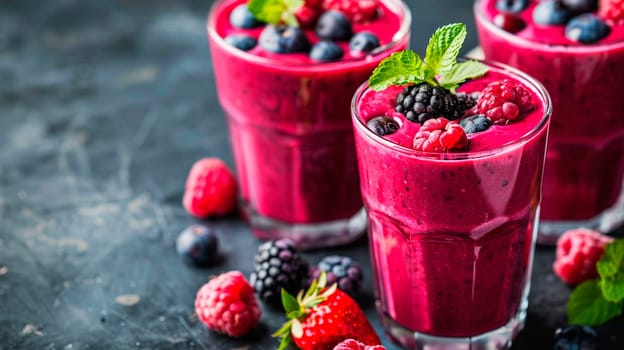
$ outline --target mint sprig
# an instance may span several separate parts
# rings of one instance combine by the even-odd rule
[[[424,60],[417,54],[410,50],[400,51],[381,61],[374,71],[369,79],[369,86],[376,91],[382,90],[392,85],[404,85],[412,83],[416,84],[426,82],[434,86],[441,86],[453,92],[460,84],[469,79],[484,75],[487,71],[487,66],[477,61],[469,60],[458,63],[457,58],[467,34],[466,26],[462,23],[454,23],[442,27],[436,30],[429,41]]]
[[[599,275],[599,279],[587,281],[577,286],[573,291],[568,302],[567,309],[569,322],[573,324],[579,324],[593,326],[602,324],[617,316],[621,315],[624,303],[624,239],[617,239],[607,245],[604,253],[600,260],[596,264]]]
[[[286,24],[292,26],[297,26],[299,25],[295,15],[296,10],[303,5],[304,0],[250,0],[247,5],[250,12],[259,20],[271,24]]]

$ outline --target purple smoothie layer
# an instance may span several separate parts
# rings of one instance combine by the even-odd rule
[[[223,36],[234,32],[248,34],[258,37],[261,29],[245,30],[233,28],[228,21],[229,14],[235,6],[246,2],[241,0],[229,0],[219,3],[208,22],[208,30],[219,100],[228,117],[229,128],[243,200],[260,216],[289,223],[321,223],[350,218],[362,208],[357,171],[357,165],[349,109],[349,103],[358,85],[368,77],[381,59],[406,47],[409,40],[405,9],[398,1],[381,0],[381,15],[369,24],[354,25],[354,31],[369,30],[375,31],[385,49],[380,53],[355,59],[347,54],[342,61],[323,63],[313,62],[305,54],[269,54],[258,47],[246,53],[230,46],[223,40]]]
[[[360,165],[361,187],[370,222],[370,242],[379,297],[382,309],[389,317],[410,330],[436,336],[455,337],[475,336],[498,328],[510,322],[519,309],[531,268],[534,227],[540,196],[540,183],[547,131],[546,98],[531,88],[537,109],[506,126],[493,126],[485,131],[469,135],[471,145],[467,151],[448,153],[444,158],[411,150],[411,139],[420,126],[394,111],[394,101],[401,88],[389,88],[381,92],[365,91],[357,105],[358,116],[363,124],[356,123],[356,143]],[[367,120],[378,115],[392,116],[402,125],[398,132],[383,138],[373,134],[364,126]],[[464,84],[458,91],[479,91],[488,83],[508,76],[502,71],[492,68],[484,77]]]
[[[571,42],[565,38],[563,26],[540,26],[533,23],[530,15],[533,4],[520,15],[527,21],[527,28],[513,35],[493,25],[492,20],[497,13],[493,0],[476,2],[475,12],[480,44],[487,59],[502,62],[520,69],[543,83],[552,97],[553,109],[543,187],[543,200],[541,208],[541,219],[549,221],[571,221],[592,219],[608,208],[613,206],[621,192],[624,173],[624,102],[620,88],[624,75],[624,26],[612,26],[609,36],[597,43],[588,45]]]

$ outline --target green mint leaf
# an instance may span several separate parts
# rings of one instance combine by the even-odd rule
[[[293,26],[298,26],[296,18],[294,14],[295,10],[303,5],[303,0],[250,0],[247,5],[249,10],[258,20],[272,24],[280,24],[284,23]]]
[[[597,280],[591,280],[583,283],[577,286],[572,293],[568,302],[567,309],[569,323],[591,326],[600,325],[617,316],[622,313],[622,302],[615,303],[605,300]]]
[[[284,289],[282,289],[281,292],[281,298],[284,309],[286,312],[288,314],[292,312],[300,310],[300,307],[298,301],[290,294]]]
[[[599,274],[601,278],[600,282],[600,286],[605,299],[614,302],[618,302],[624,300],[624,239],[618,239],[606,245],[605,251],[602,257],[598,262],[596,266]]]
[[[462,23],[454,23],[442,27],[436,30],[430,39],[426,50],[425,61],[425,80],[435,79],[438,76],[443,76],[452,70],[457,61],[459,52],[467,35],[466,25]]]
[[[468,60],[457,64],[445,75],[440,78],[439,82],[441,86],[455,93],[455,90],[460,84],[469,79],[484,75],[489,68],[480,62],[472,60]]]
[[[394,53],[380,62],[373,72],[369,80],[369,84],[370,88],[377,91],[382,90],[391,85],[404,85],[410,83],[422,82],[424,77],[423,70],[423,62],[419,55],[410,50],[399,51]]]

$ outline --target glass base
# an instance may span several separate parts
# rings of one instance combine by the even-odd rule
[[[248,204],[244,203],[241,206],[255,236],[263,240],[269,240],[285,238],[291,238],[299,250],[308,250],[327,247],[331,247],[350,243],[361,237],[365,232],[367,221],[366,213],[364,208],[360,209],[356,214],[349,218],[327,222],[307,224],[285,222],[269,218],[261,215]]]
[[[381,313],[381,321],[388,337],[403,348],[413,350],[487,350],[510,349],[513,340],[516,336],[524,327],[526,316],[526,311],[528,303],[523,302],[517,314],[505,325],[492,331],[471,337],[446,337],[434,336],[409,330],[390,318],[387,314]],[[378,310],[381,310],[378,302]]]

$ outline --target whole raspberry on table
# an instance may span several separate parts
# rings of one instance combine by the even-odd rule
[[[376,345],[370,346],[360,342],[354,339],[348,339],[335,346],[333,350],[386,350],[385,346],[380,345]]]
[[[183,199],[183,204],[185,208],[190,214],[201,218],[226,215],[234,210],[237,204],[237,186],[236,181],[231,171],[223,161],[217,158],[205,158],[196,162],[192,167],[186,180],[185,191]]]
[[[584,228],[579,228],[567,231],[557,240],[556,259],[553,266],[554,273],[558,276],[566,283],[570,285],[576,285],[590,279],[598,277],[596,264],[602,256],[606,245],[614,240],[611,238],[596,231]]]
[[[202,286],[197,293],[195,304],[195,311],[199,319],[209,328],[215,331],[229,335],[229,336],[238,337],[246,334],[257,325],[261,315],[261,310],[253,290],[251,286],[240,271],[230,271],[217,276],[213,278],[207,283]]]
[[[517,118],[523,113],[529,112],[535,108],[530,92],[520,84],[510,79],[505,79],[500,81],[495,81],[487,85],[483,90],[477,102],[476,109],[477,114],[483,114],[495,124],[506,124]]]
[[[453,149],[464,149],[468,144],[468,140],[465,131],[458,122],[450,122],[447,118],[428,119],[421,127],[414,137],[413,146],[416,150],[431,152],[444,152]]]
[[[624,0],[601,0],[599,3],[598,15],[608,23],[612,25],[620,25],[624,24]]]
[[[315,280],[319,278],[321,273],[325,272],[328,284],[336,283],[338,288],[350,295],[353,296],[360,290],[363,282],[363,274],[361,265],[350,257],[344,256],[331,255],[325,257],[318,263],[316,268],[312,269],[310,273],[311,280]]]
[[[377,12],[379,7],[379,0],[323,0],[322,5],[322,9],[326,11],[329,10],[334,10],[342,12],[350,20],[356,23],[360,23],[373,20],[377,16]]]

